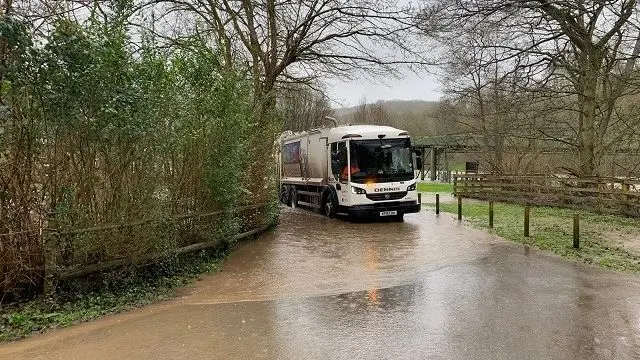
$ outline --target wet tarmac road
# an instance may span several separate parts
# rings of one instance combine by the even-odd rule
[[[638,277],[603,271],[540,253],[462,226],[446,214],[438,218],[430,212],[408,215],[404,223],[357,224],[327,219],[307,211],[285,209],[279,228],[257,240],[241,243],[225,264],[223,271],[208,277],[186,290],[175,300],[0,346],[0,359],[365,359],[640,359],[640,282]]]

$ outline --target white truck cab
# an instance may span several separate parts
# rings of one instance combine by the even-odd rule
[[[318,209],[330,217],[337,215],[344,215],[352,217],[392,217],[400,220],[407,213],[418,212],[420,208],[417,195],[410,138],[407,132],[387,126],[357,125],[317,129],[298,133],[284,132],[280,138],[280,200],[295,207],[300,204]]]

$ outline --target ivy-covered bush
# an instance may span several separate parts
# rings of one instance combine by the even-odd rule
[[[243,75],[220,65],[216,49],[197,38],[186,40],[179,48],[155,49],[152,33],[132,33],[128,26],[126,6],[113,6],[106,17],[92,14],[82,22],[63,18],[54,21],[44,35],[32,36],[28,25],[16,18],[0,17],[0,36],[8,45],[1,54],[0,173],[0,292],[41,291],[46,274],[126,257],[134,260],[147,254],[162,254],[193,243],[229,237],[248,226],[245,218],[231,210],[253,201],[246,188],[251,179],[247,176],[248,150],[251,140],[252,96],[250,87]],[[104,227],[108,225],[131,223],[136,226]],[[175,217],[183,214],[200,214],[195,217]],[[264,153],[264,162],[272,162],[271,157]],[[221,215],[207,216],[215,211],[222,211]]]

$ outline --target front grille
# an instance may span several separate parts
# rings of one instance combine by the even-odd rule
[[[403,191],[405,192],[398,192],[380,193],[366,194],[367,198],[373,201],[383,201],[396,200],[401,199],[407,195],[407,191]]]

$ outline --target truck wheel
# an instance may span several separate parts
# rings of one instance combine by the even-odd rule
[[[336,211],[338,206],[338,202],[336,197],[333,192],[329,191],[325,196],[324,207],[324,213],[328,218],[332,218],[335,217]]]
[[[293,208],[297,208],[298,202],[298,197],[296,189],[292,185],[289,195],[289,205]]]
[[[282,204],[287,204],[288,202],[288,187],[285,185],[283,185],[280,189],[279,199]]]

